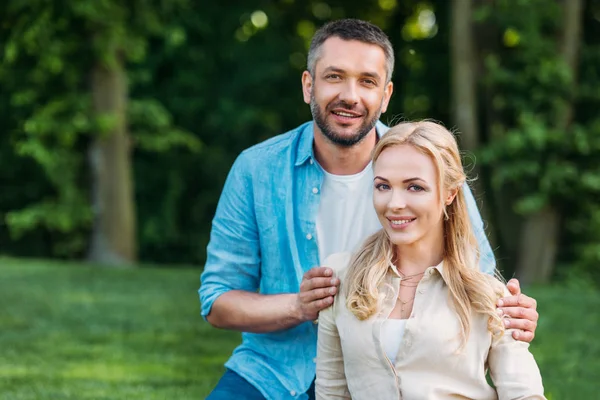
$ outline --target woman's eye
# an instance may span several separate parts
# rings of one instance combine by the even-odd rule
[[[423,187],[415,184],[410,184],[408,188],[409,190],[418,192],[426,190]]]
[[[390,189],[389,185],[388,185],[384,183],[380,183],[376,185],[376,189],[380,190],[380,191],[384,190],[388,190]]]

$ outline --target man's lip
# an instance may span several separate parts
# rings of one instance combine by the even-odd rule
[[[344,113],[352,115],[354,117],[361,117],[362,115],[361,113],[357,113],[353,111],[348,110],[343,108],[335,108],[330,111],[333,113]]]

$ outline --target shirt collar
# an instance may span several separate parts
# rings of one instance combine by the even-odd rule
[[[436,270],[445,282],[443,271],[444,262],[443,261],[438,264],[438,265],[430,267],[425,270],[425,276],[434,274]],[[394,264],[390,263],[390,269],[391,269],[395,278],[400,278],[402,277],[397,268]]]
[[[309,121],[298,128],[301,130],[299,143],[297,149],[295,166],[299,166],[303,164],[308,160],[314,160],[314,149],[313,145],[314,139],[314,121]],[[379,121],[378,120],[375,126],[378,137],[380,137],[386,133],[389,129],[387,126]]]

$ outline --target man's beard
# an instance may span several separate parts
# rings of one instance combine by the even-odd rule
[[[326,118],[328,114],[326,107],[326,115],[323,115],[317,103],[313,93],[311,97],[310,107],[313,118],[317,126],[326,138],[327,138],[333,143],[345,147],[350,147],[355,145],[363,140],[375,126],[381,114],[382,103],[371,119],[367,119],[361,124],[353,135],[347,136],[341,135],[334,131],[333,127],[326,123]],[[352,107],[342,101],[331,106],[331,108],[344,108],[352,112]]]

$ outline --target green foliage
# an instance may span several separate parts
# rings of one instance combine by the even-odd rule
[[[434,118],[450,125],[449,2],[443,0],[300,1],[230,1],[226,10],[218,3],[183,0],[148,2],[141,0],[66,0],[58,3],[39,0],[13,0],[0,4],[0,42],[4,44],[0,53],[0,125],[0,178],[7,189],[0,198],[0,252],[80,258],[87,247],[92,212],[89,201],[88,146],[94,137],[110,131],[115,116],[92,114],[89,90],[90,69],[99,62],[110,64],[122,59],[127,69],[129,88],[128,118],[133,154],[140,259],[168,263],[203,263],[212,217],[227,173],[235,157],[246,147],[288,130],[310,119],[309,108],[301,100],[299,78],[305,67],[307,47],[314,30],[330,19],[356,17],[370,20],[385,28],[396,49],[395,90],[388,112],[381,118],[390,124],[402,119]],[[600,104],[600,30],[595,19],[597,2],[587,0],[580,65],[573,78],[559,57],[557,39],[562,19],[559,2],[498,0],[479,4],[475,12],[478,49],[483,60],[479,105],[483,148],[476,156],[487,191],[484,201],[515,210],[517,220],[551,203],[567,216],[561,244],[561,262],[589,272],[598,271],[600,230],[595,222],[600,175],[595,160],[599,157],[600,125],[597,114]],[[575,100],[573,120],[565,130],[560,128],[566,103]],[[508,246],[500,242],[500,259],[510,258],[503,252]]]
[[[476,14],[477,21],[493,27],[494,32],[504,32],[503,43],[483,43],[485,55],[485,72],[483,83],[491,98],[488,106],[497,121],[488,138],[488,144],[481,152],[481,161],[490,168],[492,185],[499,191],[510,193],[511,206],[518,215],[525,216],[550,206],[563,212],[566,216],[561,257],[569,262],[587,266],[590,271],[597,270],[599,248],[600,232],[588,219],[600,209],[599,197],[600,175],[596,160],[600,158],[600,144],[597,113],[591,108],[600,106],[597,95],[600,85],[596,72],[591,72],[598,61],[599,37],[584,32],[578,69],[572,74],[562,58],[558,39],[561,35],[562,21],[560,3],[535,0],[526,2],[497,1],[494,6],[480,7]]]
[[[187,1],[179,0],[153,5],[144,1],[108,1],[78,0],[68,2],[61,7],[53,3],[37,1],[10,1],[1,6],[6,17],[0,29],[0,41],[6,43],[3,57],[0,61],[0,81],[6,89],[12,109],[21,115],[5,128],[10,131],[14,150],[18,155],[31,158],[41,167],[52,189],[42,197],[9,210],[4,218],[14,240],[32,231],[42,229],[60,238],[54,243],[53,255],[74,257],[81,255],[87,246],[87,233],[93,220],[88,195],[90,185],[86,165],[87,148],[94,135],[103,135],[111,129],[115,117],[109,115],[94,115],[91,106],[88,80],[92,68],[99,63],[111,66],[122,56],[129,62],[142,62],[146,57],[149,40],[168,38],[170,45],[177,44],[177,29],[166,22],[185,8]],[[166,152],[176,148],[183,148],[199,152],[200,142],[196,137],[174,125],[170,113],[157,100],[141,100],[133,99],[128,110],[133,139],[140,148],[153,152]]]

